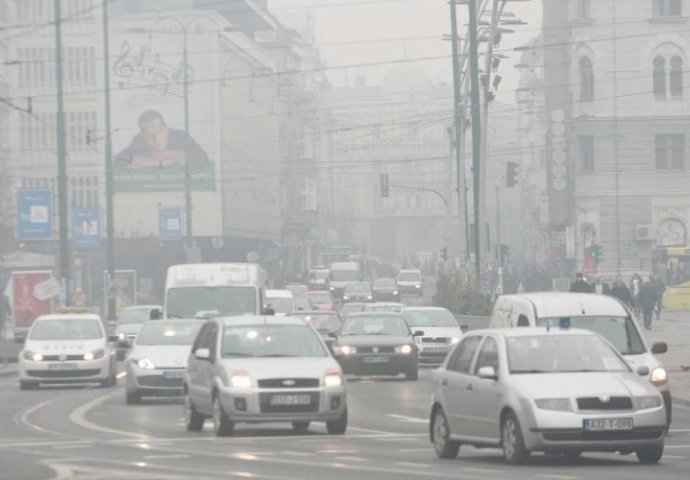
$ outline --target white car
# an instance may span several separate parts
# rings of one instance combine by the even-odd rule
[[[287,314],[296,310],[293,291],[285,290],[266,290],[264,295],[265,297],[265,304],[267,308],[272,308],[277,316],[284,316]]]
[[[420,270],[414,269],[407,270],[400,270],[396,278],[396,282],[398,287],[398,292],[401,294],[410,294],[423,295],[424,289],[424,283],[423,276]]]
[[[114,343],[118,336],[109,337],[99,316],[91,314],[54,314],[39,316],[34,322],[29,331],[18,361],[20,388],[24,390],[38,387],[41,383],[100,383],[103,387],[114,386],[117,381],[116,350]]]
[[[435,307],[406,307],[403,312],[403,317],[411,330],[423,333],[415,338],[417,345],[419,363],[423,365],[440,365],[450,350],[462,339],[463,333],[452,313],[445,308]]]

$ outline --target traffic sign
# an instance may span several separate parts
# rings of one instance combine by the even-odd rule
[[[166,241],[177,241],[181,240],[183,235],[182,228],[182,207],[160,207],[159,212],[159,235],[161,240]]]
[[[44,239],[51,239],[53,234],[52,219],[53,215],[52,208],[52,197],[53,195],[51,190],[20,190],[17,195],[17,208],[18,212],[17,223],[17,238],[21,240]]]
[[[72,241],[74,250],[90,250],[100,248],[101,244],[100,215],[100,208],[82,208],[76,207],[72,209]]]

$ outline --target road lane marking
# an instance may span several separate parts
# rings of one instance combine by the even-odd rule
[[[326,454],[352,454],[359,453],[358,450],[352,450],[332,449],[325,449],[323,450],[318,450],[317,453]]]
[[[78,443],[76,442],[67,444],[53,445],[51,449],[58,450],[74,449],[85,448],[91,448],[94,446],[93,442],[84,441]]]
[[[408,416],[404,415],[393,414],[389,414],[388,417],[391,418],[407,423],[417,423],[428,424],[429,420],[425,418],[415,417]]]
[[[405,453],[429,452],[430,452],[434,451],[432,447],[428,447],[424,448],[414,448],[398,449],[398,452]]]
[[[670,433],[686,433],[690,432],[690,429],[672,429],[671,428]]]
[[[122,372],[118,374],[117,373],[117,378],[120,379],[126,376],[127,374],[127,372],[125,371],[123,372]]]
[[[486,468],[474,467],[465,467],[461,468],[462,471],[466,471],[480,473],[485,473],[495,475],[499,475],[504,473],[504,471],[502,470],[490,469]]]
[[[114,429],[99,425],[89,421],[86,417],[89,411],[105,402],[117,392],[112,392],[96,398],[82,405],[76,409],[70,414],[69,418],[71,422],[85,429],[115,435],[141,439],[147,439],[151,437],[146,435],[129,431]]]
[[[664,447],[665,449],[674,448],[678,449],[685,448],[690,448],[690,445],[665,445]]]
[[[339,457],[334,457],[334,459],[340,462],[346,462],[350,461],[355,462],[365,462],[368,460],[365,458],[353,456],[337,456]]]
[[[663,455],[663,458],[674,459],[686,459],[689,457],[684,456],[668,455]]]
[[[160,454],[158,455],[148,455],[144,457],[146,460],[165,459],[172,459],[187,458],[191,455],[185,454]]]
[[[289,451],[283,451],[278,453],[280,453],[280,454],[293,456],[302,457],[310,457],[314,456],[314,453],[310,452]]]
[[[432,465],[423,463],[407,462],[397,462],[396,465],[408,467],[419,468],[427,468],[432,467],[430,466]]]
[[[581,478],[581,477],[565,475],[553,474],[537,474],[536,476],[540,478],[545,478],[557,480],[577,480]]]

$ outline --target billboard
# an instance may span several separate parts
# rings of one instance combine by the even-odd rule
[[[15,335],[25,333],[38,316],[51,313],[52,309],[52,299],[55,292],[51,292],[50,286],[55,283],[51,271],[29,271],[25,272],[12,272],[12,309],[14,320],[14,327]]]
[[[161,205],[179,204],[187,183],[186,170],[189,169],[189,181],[194,209],[194,234],[200,236],[219,235],[222,231],[221,216],[202,215],[204,211],[220,211],[220,149],[218,35],[216,26],[207,21],[189,19],[186,63],[184,55],[184,37],[177,22],[162,20],[153,25],[155,17],[122,17],[114,28],[111,73],[113,116],[113,175],[118,233],[127,237],[154,237],[159,235],[159,209]],[[184,83],[185,75],[187,79],[186,93]]]
[[[22,240],[33,240],[48,239],[52,238],[53,229],[52,224],[52,191],[48,190],[20,190],[17,194],[17,209],[18,213],[17,222],[17,239]]]
[[[100,217],[100,208],[80,208],[76,207],[72,209],[72,241],[74,250],[91,250],[99,248],[101,244]]]

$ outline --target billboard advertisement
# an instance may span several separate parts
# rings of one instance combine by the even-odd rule
[[[198,20],[199,27],[192,21],[185,36],[177,21],[164,19],[153,24],[156,18],[122,17],[121,23],[116,24],[111,62],[111,75],[113,115],[113,169],[118,233],[127,237],[150,237],[159,235],[159,205],[179,204],[189,180],[194,208],[194,234],[198,236],[219,235],[223,229],[220,216],[203,215],[210,210],[220,212],[220,180],[219,63],[217,26],[210,21]],[[183,55],[185,37],[188,51],[187,59]]]
[[[17,239],[22,240],[32,240],[51,239],[53,230],[52,223],[53,212],[52,211],[52,191],[48,190],[22,190],[17,193],[17,208],[18,212],[17,223]]]
[[[52,309],[52,300],[55,292],[52,286],[55,282],[50,271],[28,271],[26,272],[12,272],[12,309],[14,321],[14,326],[15,338],[22,338],[26,333],[33,322],[38,316],[51,313]]]
[[[80,251],[89,250],[100,248],[101,244],[100,217],[100,208],[84,208],[74,207],[72,210],[72,238],[73,248]]]

